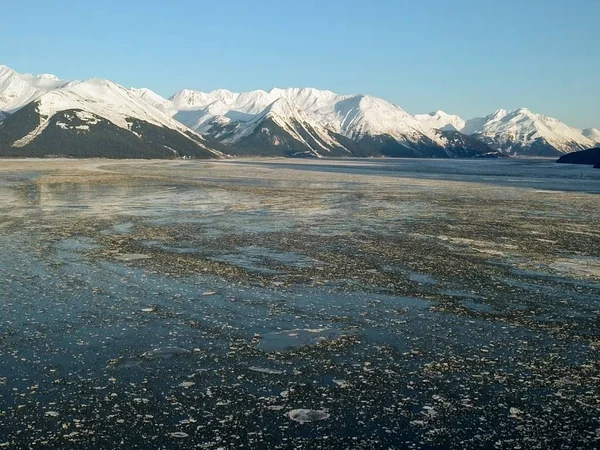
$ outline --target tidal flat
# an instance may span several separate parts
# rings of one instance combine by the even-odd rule
[[[247,160],[211,161],[0,160],[0,449],[105,449],[238,448],[579,449],[600,448],[600,170],[539,160]]]

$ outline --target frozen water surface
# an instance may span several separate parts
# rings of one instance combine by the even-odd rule
[[[316,329],[300,329],[286,330],[269,333],[261,337],[257,348],[266,351],[289,351],[304,346],[310,346],[330,343],[343,338],[349,334],[340,330],[325,328],[318,328]]]
[[[600,171],[585,167],[559,165],[543,160],[470,161],[404,160],[243,160],[216,162],[6,160],[0,168],[0,448],[383,448],[463,449],[494,448],[597,448],[599,444],[600,340],[600,231]]]

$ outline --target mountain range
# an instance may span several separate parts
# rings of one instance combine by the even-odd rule
[[[219,90],[208,93],[184,90],[167,99],[148,89],[127,88],[108,80],[64,81],[52,75],[20,74],[5,66],[0,66],[0,156],[49,156],[153,158],[212,158],[234,155],[317,157],[338,156],[445,157],[496,157],[504,155],[553,156],[593,147],[600,142],[600,131],[593,129],[582,130],[570,127],[557,120],[522,108],[514,111],[499,110],[485,117],[467,120],[441,111],[435,113],[412,115],[390,102],[367,95],[340,95],[329,91],[306,88],[260,90],[242,93]]]

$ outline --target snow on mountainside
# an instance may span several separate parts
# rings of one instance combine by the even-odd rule
[[[353,156],[351,151],[347,147],[341,136],[337,136],[329,129],[316,122],[310,120],[304,112],[285,98],[279,98],[258,114],[248,121],[239,121],[235,122],[223,116],[219,116],[211,122],[211,134],[224,144],[246,149],[246,153],[267,151],[259,147],[272,147],[271,154],[294,155],[308,155],[317,157],[335,155]]]
[[[502,109],[486,117],[468,120],[440,111],[412,116],[399,107],[379,98],[365,95],[339,95],[332,92],[308,88],[274,89],[267,91],[259,90],[243,93],[234,93],[223,89],[205,93],[185,89],[167,100],[162,98],[152,99],[152,103],[192,129],[214,138],[227,135],[232,143],[232,136],[222,131],[225,126],[230,131],[235,123],[243,130],[242,123],[251,122],[261,115],[266,108],[278,99],[284,99],[304,113],[304,120],[316,129],[325,129],[370,147],[382,147],[399,146],[391,154],[408,156],[412,153],[417,156],[437,154],[440,148],[445,148],[450,144],[436,130],[457,131],[481,140],[495,149],[509,154],[552,155],[594,146],[595,141],[577,129],[569,127],[555,119],[533,113],[524,108],[510,112]],[[458,139],[466,144],[472,144],[474,140]]]
[[[386,147],[395,143],[408,151],[422,149],[424,144],[429,148],[441,147],[443,141],[433,127],[419,121],[399,107],[379,98],[363,95],[339,95],[332,92],[308,88],[297,88],[281,89],[275,88],[269,91],[258,90],[245,93],[238,93],[222,90],[205,93],[186,90],[180,92],[169,99],[170,105],[162,108],[173,111],[174,117],[192,129],[218,139],[226,136],[227,141],[220,140],[224,143],[236,142],[235,134],[243,131],[244,123],[253,124],[259,116],[264,118],[265,109],[281,100],[293,105],[293,109],[303,114],[299,120],[297,115],[282,114],[279,125],[285,130],[291,130],[295,126],[287,120],[305,124],[320,136],[318,140],[327,143],[325,147],[342,145],[348,152],[351,145],[343,145],[332,134],[342,136],[354,142],[366,142],[367,138],[386,141]],[[237,124],[238,131],[232,135],[224,132],[223,127],[227,127],[230,132],[233,124]],[[365,148],[361,153],[378,154]],[[291,133],[299,142],[303,142],[296,133]],[[163,104],[162,101],[153,100],[153,104]],[[376,145],[372,139],[370,145]],[[331,144],[331,139],[337,142]]]
[[[436,141],[437,136],[430,127],[425,126],[399,107],[379,98],[362,95],[350,97],[335,104],[333,113],[328,115],[328,120],[344,135],[354,138],[362,137],[366,135],[372,136],[377,135],[388,135],[398,139],[407,140],[420,140],[424,135]]]
[[[465,120],[458,116],[445,113],[444,111],[439,110],[428,114],[418,114],[414,116],[415,119],[427,126],[445,131],[461,131],[465,126]]]
[[[175,112],[172,108],[171,102],[153,91],[149,89],[145,88],[135,89],[137,88],[132,88],[128,90],[135,96],[140,98],[171,117]]]
[[[589,128],[583,130],[582,134],[596,144],[600,144],[600,130],[599,130],[595,128]]]
[[[429,134],[433,139],[434,133],[400,108],[384,100],[369,96],[361,95],[346,96],[309,88],[301,89],[279,89],[275,88],[268,92],[259,90],[246,93],[233,93],[222,89],[208,93],[203,93],[186,90],[170,98],[174,109],[180,111],[199,111],[213,115],[220,115],[239,120],[249,120],[279,99],[284,99],[303,111],[310,121],[326,124],[334,131],[348,136],[388,134],[402,136],[405,132]]]
[[[217,157],[223,154],[208,144],[205,139],[171,117],[165,114],[129,90],[111,81],[100,79],[65,82],[48,75],[41,76],[19,75],[7,68],[3,73],[10,75],[5,80],[3,93],[15,93],[10,102],[13,106],[27,97],[32,99],[19,107],[11,109],[11,113],[0,124],[0,153],[6,156],[60,154],[75,156],[152,157],[170,158],[183,156],[198,157]]]
[[[41,115],[48,117],[52,116],[55,112],[70,109],[81,109],[105,118],[121,128],[129,129],[128,118],[136,118],[160,126],[167,126],[185,133],[189,131],[182,124],[154,108],[148,106],[148,102],[142,101],[129,90],[111,81],[97,78],[83,81],[74,81],[69,83],[62,88],[51,91],[38,98],[38,110]]]
[[[509,113],[504,109],[500,109],[485,117],[478,117],[470,119],[465,121],[465,125],[460,131],[465,134],[472,135],[482,130],[483,126],[488,122],[496,121],[501,119]]]
[[[67,83],[52,75],[44,74],[36,76],[28,74],[20,74],[6,66],[0,65],[0,112],[14,112],[49,91],[60,87]]]
[[[596,129],[581,130],[567,126],[556,119],[533,113],[525,108],[513,111],[499,110],[486,117],[468,120],[440,111],[412,116],[401,108],[382,99],[367,95],[340,95],[330,91],[306,88],[259,90],[243,93],[235,93],[222,89],[206,93],[186,89],[167,99],[148,89],[127,89],[109,80],[63,81],[52,75],[35,75],[20,74],[5,66],[0,66],[0,144],[5,149],[41,147],[41,142],[67,142],[65,136],[69,133],[81,140],[84,134],[103,129],[105,145],[113,145],[107,136],[118,140],[120,147],[130,150],[136,147],[129,134],[145,142],[145,148],[153,155],[161,155],[165,152],[174,157],[198,153],[222,155],[215,147],[234,154],[340,156],[405,156],[432,157],[489,155],[495,151],[519,155],[553,155],[592,147],[600,141],[600,132]],[[167,135],[179,143],[179,150],[168,143]],[[61,138],[50,127],[65,131]],[[100,147],[87,136],[88,145]]]
[[[224,140],[225,143],[237,141],[250,134],[256,130],[263,120],[270,119],[277,123],[280,127],[300,141],[304,140],[294,125],[296,124],[301,127],[310,121],[307,117],[301,110],[284,98],[281,98],[275,101],[257,116],[250,121],[240,123],[232,135]],[[324,129],[319,129],[320,134],[326,139],[327,131]]]
[[[581,130],[567,126],[557,119],[534,113],[524,107],[513,111],[499,110],[483,119],[473,119],[467,122],[462,132],[475,136],[493,147],[510,154],[524,155],[553,156],[573,151],[581,150],[593,147],[594,142],[582,134]]]

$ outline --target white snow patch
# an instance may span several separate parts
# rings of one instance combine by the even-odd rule
[[[12,147],[20,148],[25,146],[31,142],[38,136],[48,127],[50,122],[46,119],[37,127],[25,136],[17,140],[13,143]]]

